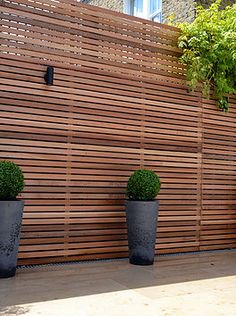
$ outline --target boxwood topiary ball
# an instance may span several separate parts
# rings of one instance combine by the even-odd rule
[[[130,200],[134,200],[147,201],[154,200],[160,190],[161,184],[159,176],[154,172],[150,170],[147,170],[142,169],[135,171],[130,177],[128,181],[127,188],[127,195]]]
[[[14,163],[10,161],[0,161],[0,200],[15,200],[18,194],[23,190],[24,186],[24,176],[22,171],[19,166],[18,166]]]

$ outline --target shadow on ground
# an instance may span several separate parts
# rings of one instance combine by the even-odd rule
[[[155,287],[166,285],[179,285],[180,292],[186,282],[218,278],[235,275],[236,273],[236,251],[232,251],[214,252],[173,256],[157,257],[154,265],[145,267],[129,265],[127,260],[121,260],[105,262],[98,262],[57,266],[43,266],[39,268],[19,269],[16,277],[12,279],[0,279],[0,315],[23,315],[29,310],[19,307],[10,307],[16,305],[30,304],[37,302],[54,301],[69,298],[121,291],[129,289],[136,289]]]

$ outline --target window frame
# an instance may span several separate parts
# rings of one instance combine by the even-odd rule
[[[142,18],[150,20],[154,20],[155,17],[159,15],[160,15],[160,23],[162,20],[162,0],[158,0],[160,1],[160,8],[154,12],[151,13],[151,2],[157,0],[143,0],[143,11]],[[124,13],[126,13],[130,15],[133,15],[134,9],[134,0],[124,0]]]
[[[158,0],[160,1],[160,5],[159,9],[152,13],[150,12],[151,2],[152,1],[156,1],[154,0],[149,0],[149,19],[153,21],[156,16],[160,15],[160,24],[162,21],[162,0]]]

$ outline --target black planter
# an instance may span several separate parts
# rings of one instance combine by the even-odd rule
[[[17,258],[19,243],[19,238],[21,226],[24,203],[23,201],[0,201],[0,278],[6,278],[14,276],[16,272]]]
[[[135,201],[127,200],[126,205],[126,214],[128,230],[129,257],[130,263],[137,265],[152,265],[154,261],[155,251],[156,234],[159,203],[157,200],[151,201]]]

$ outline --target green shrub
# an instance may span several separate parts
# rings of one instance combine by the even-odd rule
[[[217,100],[218,105],[222,111],[227,111],[229,103],[228,96],[236,92],[236,8],[236,4],[227,7],[223,10],[220,10],[221,0],[216,0],[207,10],[200,6],[196,10],[196,19],[191,23],[183,23],[177,24],[181,29],[178,45],[184,51],[180,61],[187,65],[187,78],[191,91],[200,83],[204,96],[209,97],[211,88]]]
[[[147,201],[155,199],[160,190],[161,184],[159,176],[152,171],[148,170],[141,169],[136,171],[130,176],[130,177],[128,181],[127,188],[127,195],[130,200],[136,200]]]
[[[18,194],[23,190],[24,186],[24,176],[22,171],[19,166],[18,167],[15,163],[8,161],[0,161],[0,200],[15,200]]]

